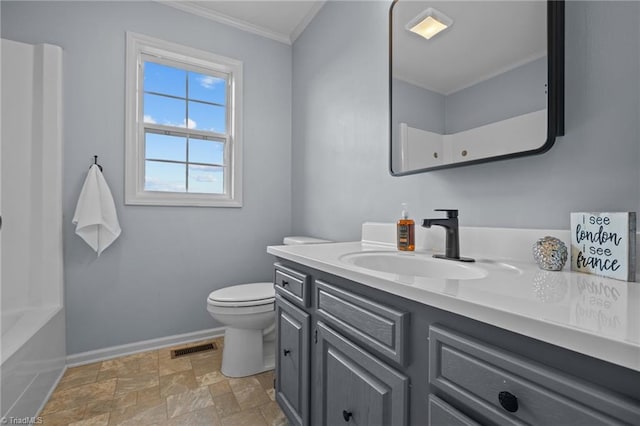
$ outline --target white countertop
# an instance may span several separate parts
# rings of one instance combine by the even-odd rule
[[[518,230],[493,230],[486,228],[461,228],[461,255],[476,257],[476,266],[491,271],[486,278],[457,280],[407,276],[375,271],[343,262],[339,257],[352,253],[371,251],[396,251],[383,237],[372,243],[371,232],[364,231],[363,227],[363,241],[293,246],[268,246],[267,251],[272,255],[354,281],[370,287],[489,324],[638,371],[640,371],[640,283],[620,281],[566,270],[554,272],[539,269],[532,258],[526,260],[523,253],[529,253],[534,240],[520,253],[512,247],[504,247],[499,240]],[[429,231],[421,230],[417,238],[417,245],[423,248],[407,256],[431,256],[434,250],[424,243],[425,238],[433,240],[435,245],[441,244],[438,238],[430,238]],[[532,233],[539,237],[555,233],[565,240],[567,236],[561,231],[544,231],[522,230],[519,241],[531,239]],[[391,235],[388,224],[368,224],[378,228],[374,233]],[[501,236],[493,241],[487,242],[486,232]],[[497,262],[507,264],[507,268],[491,268]],[[493,252],[484,258],[479,252]],[[508,252],[517,256],[505,256]]]

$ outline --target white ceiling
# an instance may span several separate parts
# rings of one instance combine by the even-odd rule
[[[412,1],[400,0],[393,8],[393,73],[394,77],[445,95],[449,94],[546,55],[547,34],[546,29],[546,2],[538,0],[530,1]],[[449,16],[454,22],[452,26],[429,41],[404,29],[405,25],[428,7],[433,7]]]
[[[393,8],[393,73],[394,77],[445,95],[467,87],[537,58],[546,55],[546,0],[521,1],[447,0],[436,1],[418,0],[400,0]],[[165,4],[225,24],[288,44],[292,44],[322,7],[326,0],[212,0],[198,1],[176,0],[158,0]],[[454,22],[450,28],[428,41],[404,29],[405,24],[428,7],[433,7],[449,16]]]
[[[288,44],[292,44],[324,4],[325,0],[243,0],[227,1],[211,0],[201,1],[169,0],[162,3],[197,15]]]

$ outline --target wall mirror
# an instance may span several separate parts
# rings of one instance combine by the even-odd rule
[[[515,1],[451,0],[447,1],[395,0],[390,7],[390,65],[391,151],[390,160],[391,174],[397,176],[542,153],[550,149],[556,137],[563,134],[564,120],[564,3],[560,1]],[[438,28],[442,31],[426,38]],[[426,35],[417,34],[421,30],[427,31]]]

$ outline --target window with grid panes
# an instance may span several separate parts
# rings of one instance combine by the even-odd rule
[[[127,116],[128,124],[126,192],[127,204],[184,205],[234,207],[241,207],[240,122],[241,62],[202,51],[135,34],[127,33],[127,86],[129,101]]]

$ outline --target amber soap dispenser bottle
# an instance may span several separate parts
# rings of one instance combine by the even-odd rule
[[[415,221],[409,218],[408,207],[406,203],[402,203],[402,210],[401,219],[397,223],[397,249],[403,251],[415,251]]]

